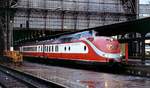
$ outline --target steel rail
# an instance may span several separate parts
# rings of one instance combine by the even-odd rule
[[[51,82],[47,80],[42,79],[26,73],[19,71],[13,69],[2,65],[0,65],[0,71],[16,79],[22,83],[26,85],[28,86],[26,87],[33,88],[65,88],[65,86],[57,84],[58,83]],[[1,84],[3,85],[1,86],[5,88],[5,85]]]

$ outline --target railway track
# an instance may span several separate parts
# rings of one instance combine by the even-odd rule
[[[0,76],[1,74],[0,79],[1,79],[0,83],[0,86],[3,88],[17,88],[15,87],[19,88],[17,87],[22,88],[65,88],[64,86],[57,84],[54,83],[43,79],[38,78],[26,73],[18,71],[2,65],[0,65]]]
[[[138,76],[146,77],[150,78],[150,72],[149,68],[150,70],[150,66],[141,65],[137,65],[131,64],[133,65],[126,65],[125,70],[127,75],[131,75]]]
[[[128,75],[123,75],[115,74],[105,73],[98,71],[98,72],[96,71],[77,69],[68,68],[60,66],[54,66],[42,64],[28,62],[24,61],[21,66],[17,66],[11,63],[4,63],[1,65],[5,66],[10,67],[19,71],[25,72],[25,73],[34,75],[35,77],[39,77],[43,79],[58,83],[65,86],[67,88],[105,88],[106,86],[109,88],[115,88],[119,87],[120,88],[133,87],[133,86],[137,88],[149,88],[150,82],[150,81],[148,78],[136,76]],[[59,87],[51,87],[54,88],[61,88]],[[20,87],[23,88],[27,88],[25,87]],[[12,88],[14,87],[10,87],[8,88]],[[132,70],[131,73],[133,72]],[[1,84],[0,87],[2,86]],[[145,68],[144,66],[143,68]],[[1,83],[1,79],[0,81]],[[49,88],[51,88],[50,86]]]

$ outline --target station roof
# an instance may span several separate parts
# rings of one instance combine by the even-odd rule
[[[73,32],[64,33],[60,34],[58,34],[58,36],[60,35],[64,35],[71,34],[84,31],[88,31],[93,30],[97,31],[99,35],[106,36],[118,35],[121,34],[132,33],[136,32],[137,33],[145,33],[150,32],[150,17],[146,18],[144,18],[130,21],[118,23],[108,25],[96,27],[82,30],[77,31]]]
[[[133,32],[138,33],[146,33],[150,32],[150,17],[146,18],[144,18],[131,21],[118,23],[109,25],[102,26],[86,29],[73,32],[67,32],[54,35],[52,35],[44,37],[37,38],[29,40],[30,41],[38,40],[38,41],[51,39],[52,38],[56,38],[62,35],[66,35],[75,33],[85,31],[95,30],[100,36],[110,36],[117,35],[121,35],[129,33],[135,33]],[[26,42],[25,40],[24,42]]]
[[[98,32],[100,34],[98,35],[103,35],[107,36],[116,35],[130,33],[134,32],[141,33],[145,33],[150,32],[150,17],[146,18],[145,18],[131,21],[119,23],[109,25],[92,28],[88,29],[85,30],[94,30]]]

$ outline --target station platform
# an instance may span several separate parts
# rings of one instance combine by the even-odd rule
[[[141,65],[146,66],[150,66],[150,59],[148,60],[149,59],[145,60],[145,61],[144,65],[141,60],[142,59],[134,59],[130,58],[129,60],[128,58],[128,64],[133,65],[137,65],[141,66],[139,65],[143,66]]]
[[[150,67],[150,60],[145,60],[145,61],[144,65],[141,60],[142,59],[130,59],[132,58],[128,59],[128,63],[126,65],[125,63],[126,74],[134,75],[146,77],[150,77],[150,69],[149,71]]]

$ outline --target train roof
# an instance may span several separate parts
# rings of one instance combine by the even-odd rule
[[[40,41],[29,42],[23,45],[26,45],[24,46],[32,45],[36,45],[47,44],[51,44],[62,43],[61,40],[70,39],[70,40],[73,39],[77,39],[90,37],[95,35],[95,32],[93,31],[82,31],[84,32],[79,32],[74,34],[64,35],[61,36],[57,38],[52,38],[48,40]]]

